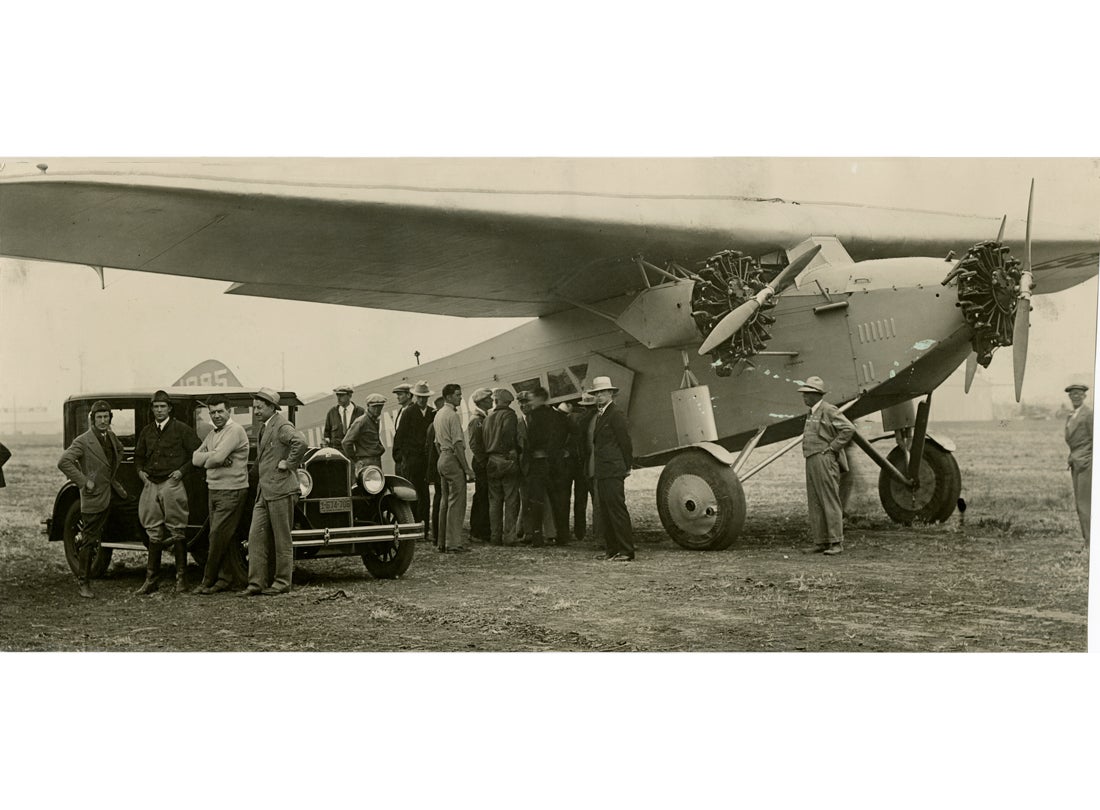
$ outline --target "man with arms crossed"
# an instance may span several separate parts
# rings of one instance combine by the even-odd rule
[[[232,544],[247,499],[249,442],[245,428],[233,421],[224,395],[216,394],[207,399],[208,414],[215,428],[205,436],[202,444],[192,455],[192,465],[206,470],[209,508],[209,550],[202,581],[192,592],[197,595],[207,595],[224,591],[236,584],[238,576]]]
[[[257,478],[257,489],[248,542],[249,583],[240,596],[277,595],[289,592],[292,586],[293,552],[291,534],[300,488],[296,471],[307,449],[305,438],[280,412],[279,394],[270,388],[262,388],[254,395],[253,408],[257,420],[262,424],[257,444],[257,457],[252,474]],[[274,579],[268,583],[268,559],[273,553],[275,558]]]

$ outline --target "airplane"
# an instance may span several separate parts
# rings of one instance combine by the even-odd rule
[[[1100,245],[1098,233],[1033,221],[1033,198],[1020,219],[726,194],[674,195],[344,184],[286,184],[147,172],[58,172],[41,163],[36,174],[0,177],[0,255],[142,271],[229,281],[231,294],[462,316],[531,316],[536,320],[452,355],[357,387],[357,394],[388,391],[400,381],[458,382],[468,394],[481,385],[522,391],[542,384],[555,402],[577,399],[596,376],[611,376],[629,417],[637,467],[664,465],[654,495],[663,527],[685,549],[726,549],[741,535],[747,515],[743,484],[800,442],[804,416],[796,389],[811,374],[826,379],[831,400],[855,419],[881,413],[882,435],[855,441],[880,468],[878,495],[887,514],[898,523],[947,520],[955,509],[962,481],[951,443],[927,432],[932,392],[964,362],[968,387],[977,365],[988,366],[997,350],[1012,346],[1017,400],[1025,377],[1031,296],[1065,290],[1097,274]],[[300,425],[315,433],[332,401],[326,398],[302,408]],[[885,457],[873,444],[892,437],[895,446]],[[756,449],[778,444],[764,460],[752,462]]]

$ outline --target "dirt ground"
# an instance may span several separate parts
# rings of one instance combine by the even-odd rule
[[[143,579],[143,555],[117,551],[107,577],[94,583],[95,601],[79,599],[60,543],[47,543],[40,526],[63,479],[54,466],[61,449],[53,444],[9,442],[14,456],[5,468],[9,487],[0,491],[0,650],[306,651],[477,650],[819,651],[1085,651],[1087,644],[1088,561],[1074,515],[1060,421],[944,425],[940,432],[956,440],[967,508],[964,525],[957,515],[946,525],[907,528],[892,524],[878,505],[876,468],[864,457],[857,460],[861,484],[852,500],[843,556],[801,555],[806,527],[801,458],[790,454],[747,483],[748,517],[742,540],[728,551],[703,553],[681,550],[663,533],[651,497],[660,470],[637,471],[628,481],[628,497],[640,545],[633,565],[600,562],[591,543],[546,549],[478,547],[469,555],[441,555],[423,545],[405,578],[394,581],[371,580],[357,557],[297,563],[292,594],[273,598],[196,597],[163,592],[147,598],[132,595]]]

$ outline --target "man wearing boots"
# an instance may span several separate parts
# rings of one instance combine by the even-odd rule
[[[107,402],[98,399],[92,406],[89,418],[91,428],[78,436],[60,458],[58,468],[79,488],[83,528],[77,540],[79,595],[84,598],[94,598],[90,586],[91,570],[113,502],[128,498],[127,492],[116,477],[122,458],[122,445],[110,429],[111,409]]]
[[[176,561],[176,593],[186,592],[186,569],[187,551],[185,534],[189,516],[188,497],[183,477],[192,471],[192,455],[201,445],[193,428],[172,417],[172,404],[166,392],[158,389],[151,402],[153,421],[144,427],[137,441],[134,458],[135,467],[144,485],[138,504],[139,518],[149,537],[146,580],[136,593],[147,596],[157,590],[163,545],[171,545]]]
[[[293,568],[293,548],[291,534],[293,528],[295,508],[300,494],[300,486],[296,472],[307,450],[305,438],[280,412],[279,394],[271,388],[261,388],[253,397],[253,411],[261,426],[257,444],[257,456],[252,472],[258,482],[248,541],[249,584],[240,596],[277,595],[291,591]],[[274,580],[268,583],[268,558],[274,554]]]

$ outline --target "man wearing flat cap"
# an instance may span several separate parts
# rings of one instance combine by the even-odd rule
[[[491,531],[489,509],[489,488],[487,476],[487,466],[488,456],[484,435],[484,424],[488,413],[493,407],[493,391],[487,388],[479,388],[471,395],[472,415],[467,425],[467,440],[472,456],[472,465],[475,481],[475,486],[470,515],[470,537],[483,542],[489,542],[491,538]]]
[[[428,521],[430,511],[430,496],[426,441],[428,429],[433,422],[435,411],[428,403],[433,393],[425,380],[420,380],[409,391],[412,402],[401,410],[396,423],[392,449],[396,474],[410,481],[415,488],[418,496],[414,516],[417,521]]]
[[[253,397],[253,412],[256,420],[261,425],[257,442],[257,457],[250,474],[257,485],[248,542],[248,585],[240,596],[276,595],[289,592],[292,586],[293,560],[292,532],[295,509],[300,493],[300,486],[296,472],[305,454],[307,446],[304,436],[281,414],[279,393],[270,388],[261,388]],[[269,582],[269,560],[274,556],[274,578]]]
[[[487,458],[487,475],[489,494],[490,544],[513,546],[516,542],[516,527],[519,511],[519,465],[520,449],[518,435],[518,416],[511,406],[514,398],[509,389],[499,388],[492,393],[493,408],[486,417],[483,427],[483,433]]]
[[[855,427],[836,406],[823,400],[827,389],[821,377],[811,376],[798,389],[805,405],[809,408],[804,427],[802,447],[805,460],[808,509],[810,529],[814,544],[807,552],[837,555],[843,552],[843,524],[842,503],[840,495],[841,455],[855,433]]]
[[[188,425],[172,416],[173,405],[166,392],[159,389],[153,396],[151,404],[153,420],[144,426],[137,441],[134,456],[135,468],[144,485],[139,499],[138,514],[149,538],[146,578],[136,594],[149,595],[158,589],[163,545],[172,547],[176,563],[176,593],[187,592],[186,577],[187,547],[185,534],[189,517],[189,508],[185,477],[190,478],[193,473],[192,456],[201,443],[195,431]]]
[[[356,476],[366,466],[381,467],[381,458],[385,451],[381,438],[381,413],[386,401],[386,397],[372,392],[366,400],[366,412],[352,423],[342,441],[343,454],[354,461]]]
[[[89,429],[75,438],[59,459],[58,468],[79,488],[82,529],[77,540],[79,595],[85,598],[95,597],[90,588],[91,570],[112,505],[128,497],[126,490],[116,477],[123,455],[121,443],[110,429],[111,409],[106,401],[98,400],[93,403],[89,417]]]
[[[337,397],[337,404],[330,409],[326,416],[323,438],[323,446],[341,448],[343,440],[352,423],[357,419],[365,414],[364,408],[352,402],[353,389],[347,385],[335,387],[333,391]]]
[[[1075,383],[1065,388],[1073,407],[1072,413],[1068,416],[1065,427],[1065,440],[1070,450],[1068,465],[1071,472],[1077,512],[1083,537],[1087,547],[1090,542],[1091,492],[1091,465],[1093,414],[1091,408],[1085,403],[1088,387],[1081,383]]]

